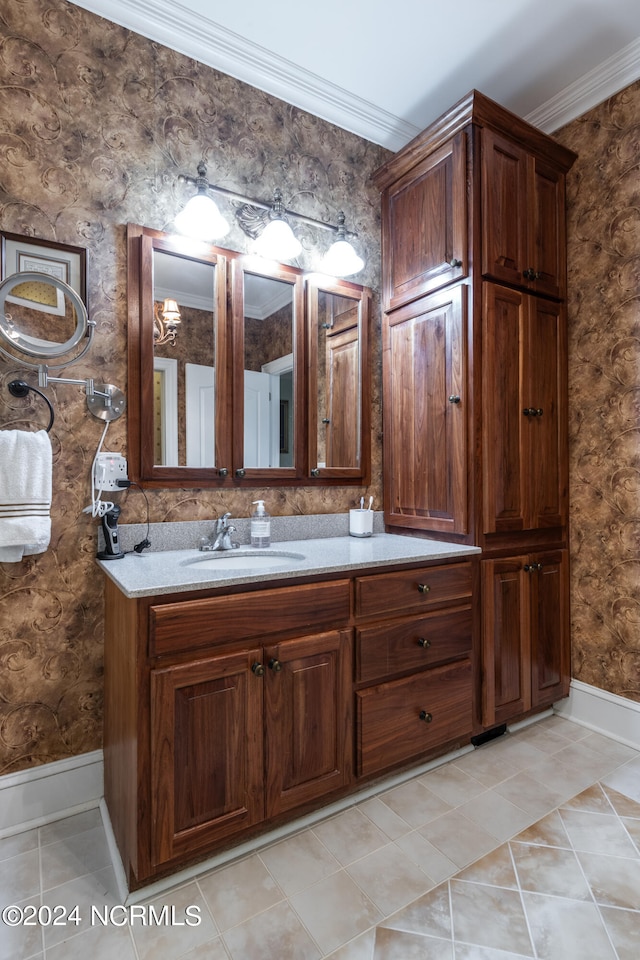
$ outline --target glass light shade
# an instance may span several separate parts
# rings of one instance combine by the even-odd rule
[[[222,238],[227,234],[230,228],[228,223],[223,217],[213,199],[204,193],[198,193],[188,201],[184,208],[175,218],[175,224],[180,232],[197,239],[207,241]]]
[[[164,320],[168,322],[179,323],[181,316],[176,299],[164,299],[162,313]]]
[[[331,246],[321,261],[321,270],[328,275],[338,277],[344,277],[352,275],[363,269],[364,265],[362,258],[358,255],[350,242],[344,239],[338,239]]]
[[[301,253],[302,247],[288,223],[282,219],[277,218],[269,221],[264,229],[254,243],[253,251],[263,257],[280,261],[293,259]]]

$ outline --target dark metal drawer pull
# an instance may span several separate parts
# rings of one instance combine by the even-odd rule
[[[433,718],[432,719],[432,714],[424,710],[422,710],[419,715],[419,719],[427,723],[431,723]]]
[[[418,585],[418,589],[419,593],[424,594],[428,594],[430,591],[430,586],[425,584],[421,584],[419,583]]]
[[[431,640],[428,638],[424,638],[420,637],[422,638],[418,638],[417,642],[422,648],[426,649],[430,647],[431,645]]]

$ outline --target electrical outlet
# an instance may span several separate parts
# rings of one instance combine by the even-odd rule
[[[106,491],[113,491],[123,489],[118,486],[117,480],[128,480],[127,471],[127,461],[122,455],[115,453],[103,453],[98,454],[95,466],[95,484],[97,488]]]

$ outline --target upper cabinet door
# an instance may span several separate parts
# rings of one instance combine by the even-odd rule
[[[371,293],[369,289],[349,282],[324,278],[307,280],[308,403],[309,473],[311,477],[360,480],[364,485],[370,481],[370,406],[368,346],[368,336]]]
[[[435,531],[450,534],[466,534],[468,529],[467,448],[467,420],[469,409],[467,390],[467,285],[458,284],[388,315],[383,322],[383,365],[385,458],[384,481],[386,522],[392,526]]]
[[[466,165],[466,142],[464,133],[460,133],[422,161],[389,188],[383,201],[383,258],[386,262],[384,297],[385,310],[390,311],[467,275],[468,269]]]
[[[501,282],[557,298],[564,296],[565,250],[564,221],[564,175],[518,145],[488,129],[482,130],[482,186],[483,274]]]

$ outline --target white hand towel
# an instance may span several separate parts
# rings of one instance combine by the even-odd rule
[[[0,562],[18,562],[26,555],[44,552],[49,545],[51,530],[50,510],[52,491],[52,452],[50,440],[46,431],[31,432],[16,430],[0,430]]]

